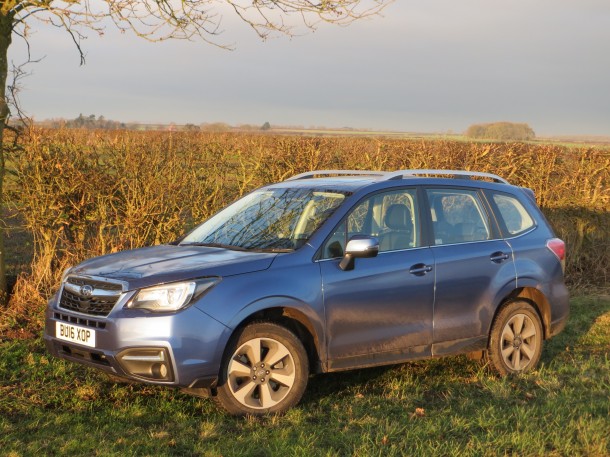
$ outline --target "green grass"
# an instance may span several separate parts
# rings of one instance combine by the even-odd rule
[[[398,366],[316,376],[312,378],[302,403],[284,416],[256,418],[233,418],[218,410],[211,401],[187,396],[175,390],[141,385],[116,385],[102,374],[71,363],[49,358],[40,340],[6,340],[0,344],[0,456],[43,455],[163,455],[245,456],[442,455],[542,455],[561,456],[610,454],[610,296],[585,296],[572,299],[572,315],[566,330],[546,344],[540,369],[524,376],[499,379],[479,364],[464,357],[457,357],[411,363]]]

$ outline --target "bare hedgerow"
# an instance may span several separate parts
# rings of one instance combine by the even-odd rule
[[[88,257],[146,245],[170,242],[235,199],[257,187],[312,169],[379,169],[388,170],[418,168],[464,169],[497,173],[515,184],[532,188],[543,210],[557,232],[568,243],[567,278],[572,285],[589,284],[608,285],[610,266],[610,212],[610,152],[595,148],[575,148],[517,143],[473,143],[439,140],[409,140],[351,137],[308,137],[233,133],[33,130],[14,166],[15,180],[11,197],[34,239],[34,258],[30,274],[20,277],[16,290],[27,290],[27,294],[13,297],[13,304],[41,303],[55,290],[63,267]],[[34,289],[39,298],[31,297]]]

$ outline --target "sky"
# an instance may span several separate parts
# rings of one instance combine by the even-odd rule
[[[36,120],[94,114],[122,122],[196,124],[218,122],[233,124],[313,126],[413,132],[461,133],[472,123],[503,121],[528,123],[538,135],[610,135],[610,1],[604,0],[395,0],[377,17],[342,27],[323,24],[316,31],[291,38],[280,37],[262,41],[251,29],[229,13],[224,16],[222,41],[236,46],[232,52],[202,42],[172,41],[153,44],[128,34],[121,34],[110,24],[101,38],[93,33],[81,44],[86,54],[86,64],[80,67],[78,52],[68,35],[59,29],[35,22],[29,39],[32,56],[43,60],[28,66],[29,76],[23,80],[20,101],[23,109]],[[16,36],[8,58],[17,65],[26,59],[25,42]]]

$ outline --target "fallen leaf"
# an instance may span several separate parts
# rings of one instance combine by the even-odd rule
[[[425,415],[425,409],[423,408],[416,408],[414,412],[414,413],[411,414],[411,419],[418,417],[424,417]]]

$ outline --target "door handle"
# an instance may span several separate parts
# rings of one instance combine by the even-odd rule
[[[505,260],[509,259],[509,255],[503,252],[499,251],[494,253],[490,255],[490,260],[495,263],[500,263]]]
[[[417,276],[421,276],[432,271],[433,269],[432,265],[428,265],[421,263],[413,265],[409,270],[409,273]]]

